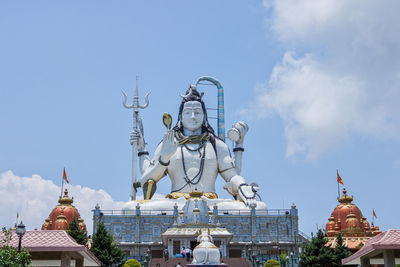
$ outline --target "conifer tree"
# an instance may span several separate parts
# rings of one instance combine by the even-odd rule
[[[343,239],[341,234],[340,231],[337,235],[336,239],[337,243],[333,251],[333,257],[334,259],[333,266],[339,266],[337,267],[344,266],[341,264],[341,260],[350,256],[351,254],[351,253],[346,246],[343,245]]]
[[[324,233],[321,229],[319,229],[316,236],[312,238],[311,243],[304,245],[303,250],[300,257],[299,267],[329,267],[333,266],[332,262],[334,261],[332,250],[325,246],[328,240],[325,238]]]
[[[69,226],[69,230],[67,231],[70,236],[74,238],[76,242],[82,245],[86,245],[86,244],[88,240],[87,233],[86,235],[85,231],[81,230],[77,221],[75,217],[72,218],[74,219],[70,222]]]
[[[102,266],[111,266],[114,264],[120,263],[124,258],[125,256],[124,252],[118,248],[114,242],[112,235],[107,231],[105,227],[103,222],[99,222],[97,225],[97,230],[93,237],[93,241],[91,251],[102,263]]]

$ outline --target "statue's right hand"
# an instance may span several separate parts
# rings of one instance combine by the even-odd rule
[[[140,151],[144,150],[145,146],[144,138],[143,137],[140,131],[136,129],[133,129],[130,136],[130,142],[132,146],[134,142],[135,142],[137,146],[137,149]]]
[[[176,151],[178,146],[178,142],[175,139],[175,131],[173,130],[169,130],[164,136],[161,147],[161,151],[160,152],[161,156],[161,160],[164,162],[168,162],[171,157]]]

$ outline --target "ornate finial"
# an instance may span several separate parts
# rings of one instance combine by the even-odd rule
[[[68,196],[68,189],[65,189],[64,192],[64,196],[57,201],[62,205],[68,205],[73,203],[73,199]]]
[[[339,198],[338,201],[343,204],[349,204],[353,201],[353,197],[347,195],[347,191],[346,188],[343,188],[343,193],[342,197]]]
[[[98,210],[100,209],[100,206],[98,202],[95,206],[95,209]]]

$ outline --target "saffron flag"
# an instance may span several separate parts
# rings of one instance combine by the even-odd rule
[[[373,215],[376,219],[377,218],[376,214],[373,208]]]
[[[63,178],[68,184],[69,182],[67,178],[66,172],[65,171],[65,167],[63,170]]]
[[[343,181],[338,172],[338,169],[337,171],[337,182],[343,185],[344,185],[343,182]]]

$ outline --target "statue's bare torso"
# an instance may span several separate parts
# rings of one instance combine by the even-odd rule
[[[225,143],[218,139],[216,139],[216,152],[210,141],[206,141],[204,145],[205,147],[198,150],[200,144],[193,144],[179,145],[177,149],[170,159],[170,163],[166,170],[148,174],[156,182],[167,174],[171,180],[171,192],[189,193],[196,190],[201,192],[210,193],[215,193],[215,184],[218,173],[222,171],[226,171],[234,168],[233,161],[229,154],[228,148]],[[153,160],[153,165],[160,156],[161,143],[156,150]],[[201,160],[201,159],[205,150],[204,162],[204,166],[201,174]],[[192,183],[189,183],[184,179],[185,175],[185,168],[187,176]],[[228,180],[221,174],[226,181]]]

